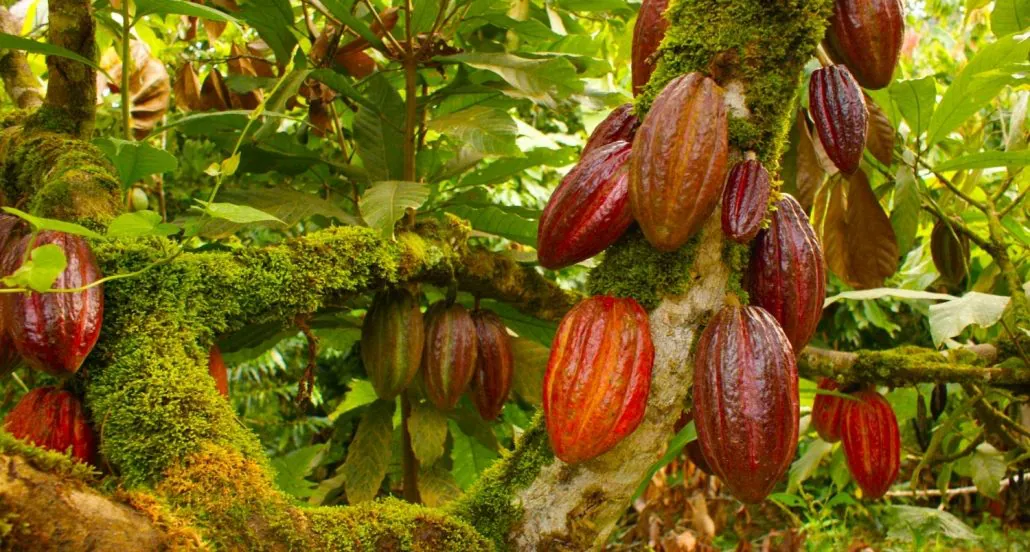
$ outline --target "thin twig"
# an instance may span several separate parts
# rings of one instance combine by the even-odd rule
[[[950,497],[959,495],[972,494],[979,492],[976,486],[969,486],[952,489],[943,492],[939,489],[914,490],[902,491],[890,491],[886,493],[886,497],[898,497],[921,498],[939,497],[944,496]],[[1017,476],[1010,476],[1000,482],[1000,490],[1004,489],[1017,480]]]
[[[1011,204],[1000,212],[999,211],[998,218],[1001,219],[1005,218],[1009,214],[1027,198],[1030,193],[1030,185],[1028,185],[1014,200]]]

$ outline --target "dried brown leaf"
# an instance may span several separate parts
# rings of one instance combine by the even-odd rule
[[[797,146],[796,179],[796,187],[799,196],[798,200],[806,211],[811,209],[816,193],[822,186],[826,179],[827,173],[819,161],[805,112],[803,110],[798,113],[797,122],[799,140]]]
[[[872,98],[866,95],[866,103],[869,115],[866,147],[877,160],[888,167],[892,165],[895,139],[895,130],[888,117]]]
[[[220,72],[215,67],[204,80],[201,91],[201,97],[204,110],[224,111],[230,108],[231,103],[229,95],[230,93]]]
[[[195,111],[203,109],[203,102],[201,98],[201,84],[198,76],[191,63],[187,61],[179,70],[176,75],[174,86],[175,102],[176,107],[185,112]]]

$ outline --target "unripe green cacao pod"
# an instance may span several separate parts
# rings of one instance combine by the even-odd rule
[[[861,86],[870,89],[881,89],[890,85],[904,43],[905,23],[905,11],[901,0],[835,0],[835,10],[830,22],[824,43],[827,53],[837,62],[847,66]]]
[[[728,122],[723,90],[711,79],[699,73],[691,73],[672,80],[656,98],[635,139],[632,147],[629,189],[631,210],[647,239],[656,249],[667,252],[678,249],[700,230],[719,202],[726,182],[728,150]]]
[[[426,342],[423,318],[418,301],[414,295],[403,289],[394,289],[377,293],[363,323],[360,348],[362,360],[369,378],[379,398],[385,400],[394,400],[414,379],[422,362],[423,350]]]
[[[613,110],[606,119],[599,124],[591,134],[581,154],[581,159],[585,159],[590,152],[613,143],[622,141],[632,143],[639,125],[639,119],[634,115],[633,103],[626,103]]]
[[[811,422],[819,435],[824,441],[831,443],[840,441],[840,422],[845,399],[828,395],[817,394],[814,400],[811,417]],[[839,387],[836,381],[823,377],[818,386],[819,390],[838,391]]]
[[[704,331],[697,345],[694,386],[694,417],[703,457],[735,497],[746,503],[758,503],[766,497],[791,465],[797,445],[799,416],[798,378],[794,355],[789,342],[774,318],[761,307],[727,306],[713,317]]]
[[[223,357],[217,345],[213,345],[209,353],[209,373],[213,379],[220,394],[228,398],[229,396],[228,370]]]
[[[759,160],[746,160],[736,165],[730,172],[723,195],[722,214],[721,222],[724,234],[731,239],[740,243],[746,243],[753,239],[761,229],[761,224],[767,211],[771,189],[771,177]]]
[[[858,401],[845,401],[841,428],[842,444],[848,467],[852,476],[868,499],[878,499],[884,495],[896,479],[900,468],[901,446],[899,429],[895,413],[890,405],[882,395],[871,389],[854,394]]]
[[[425,316],[425,345],[423,353],[423,377],[427,396],[434,405],[441,410],[449,410],[453,408],[469,385],[475,373],[478,351],[476,327],[468,311],[461,305],[456,303],[448,307],[445,301],[440,301],[431,306]]]
[[[35,388],[24,396],[6,416],[4,422],[4,429],[17,438],[29,441],[37,446],[61,453],[69,451],[74,458],[89,463],[95,462],[97,451],[96,437],[87,420],[81,403],[78,398],[69,392],[52,387]]]
[[[585,300],[572,309],[561,321],[553,342],[544,380],[543,407],[548,435],[555,455],[564,462],[574,464],[590,460],[610,450],[637,428],[643,419],[650,387],[654,355],[647,313],[634,299],[596,296]]]
[[[514,371],[514,359],[509,335],[506,327],[500,317],[488,310],[476,309],[471,314],[476,329],[477,343],[477,358],[475,372],[471,384],[473,402],[482,418],[487,421],[494,420],[499,416],[508,397],[511,388]]]
[[[854,174],[858,170],[865,148],[868,129],[868,112],[863,92],[846,67],[839,65],[817,69],[811,76],[809,91],[809,107],[821,143],[828,157],[840,171],[848,175]]]
[[[960,284],[966,276],[967,266],[970,259],[970,246],[968,237],[957,229],[951,228],[948,224],[938,221],[933,228],[931,235],[931,252],[933,261],[944,282],[954,286]]]
[[[669,24],[663,15],[668,5],[668,0],[643,0],[634,29],[632,48],[632,86],[634,96],[638,95],[650,79],[656,64],[655,54],[664,37]]]

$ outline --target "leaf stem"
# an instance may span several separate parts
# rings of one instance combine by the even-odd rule
[[[413,450],[411,435],[408,425],[411,415],[412,407],[410,399],[405,391],[401,396],[401,408],[402,418],[401,423],[403,451],[402,463],[403,473],[403,496],[406,501],[417,504],[421,502],[418,487],[418,462]]]
[[[121,48],[122,66],[120,87],[121,95],[121,110],[124,128],[125,139],[129,141],[133,140],[131,111],[129,86],[130,82],[130,75],[133,69],[133,60],[131,56],[131,32],[132,22],[130,21],[129,0],[122,0],[121,12],[122,24]]]

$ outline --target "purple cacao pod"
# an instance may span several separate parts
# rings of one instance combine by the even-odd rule
[[[866,143],[868,119],[868,112],[863,93],[860,87],[846,67],[837,65],[819,69],[812,73],[809,90],[809,106],[821,144],[830,160],[844,173],[850,175],[858,170]]]
[[[771,177],[759,160],[747,160],[736,165],[730,172],[723,195],[722,216],[722,228],[727,237],[742,244],[753,239],[759,232],[767,210],[771,188]]]
[[[664,37],[669,23],[664,17],[664,13],[668,5],[668,0],[644,0],[641,5],[633,34],[631,67],[632,73],[632,86],[634,96],[638,95],[650,79],[655,67],[655,61],[654,56]]]
[[[505,325],[499,316],[490,311],[478,309],[471,314],[476,329],[477,343],[477,354],[476,369],[471,384],[473,402],[483,419],[489,421],[496,419],[500,414],[507,399],[511,388],[514,371],[514,361],[510,338]]]
[[[447,305],[445,301],[440,301],[431,306],[427,311],[425,317],[425,346],[423,350],[422,370],[426,392],[432,403],[441,410],[451,410],[468,387],[474,375],[478,356],[476,327],[468,311],[460,304]]]
[[[905,28],[905,11],[901,0],[835,0],[835,10],[830,22],[824,43],[827,53],[837,62],[846,65],[860,84],[867,89],[882,89],[890,84],[903,47]]]
[[[634,114],[633,103],[626,103],[613,110],[606,119],[597,126],[590,136],[581,154],[581,159],[586,158],[589,153],[596,149],[619,141],[632,142],[639,124],[639,120]]]

